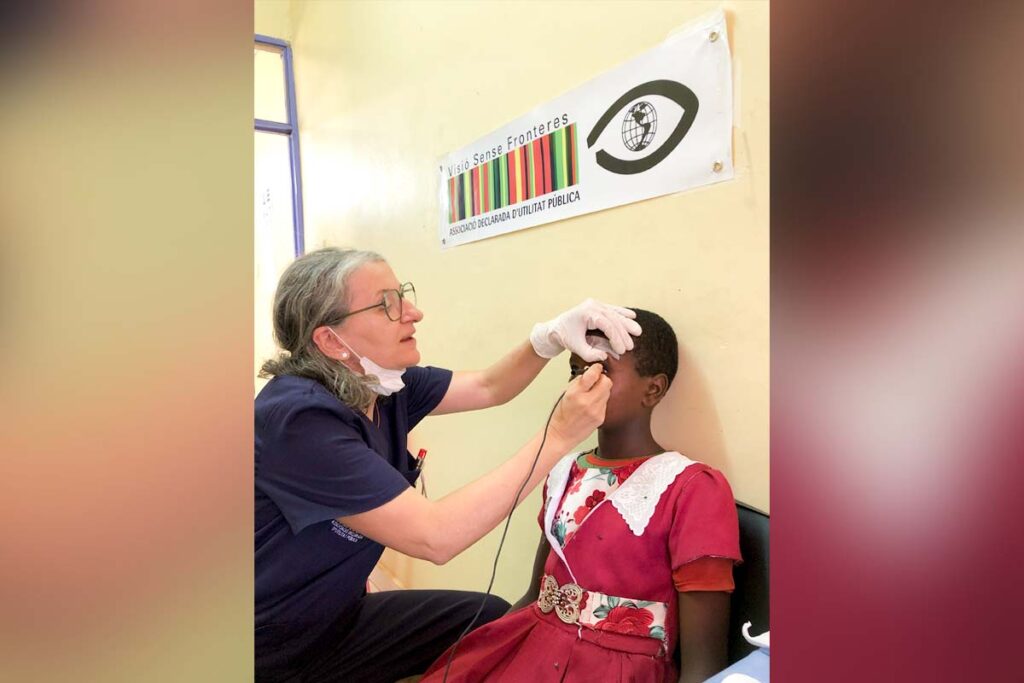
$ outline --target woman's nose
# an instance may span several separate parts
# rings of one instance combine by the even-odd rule
[[[403,313],[402,318],[410,322],[417,322],[423,319],[424,315],[422,311],[414,304],[408,300],[404,300],[402,309]]]

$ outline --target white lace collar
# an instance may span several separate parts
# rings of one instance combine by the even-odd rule
[[[666,452],[649,459],[610,495],[609,500],[625,521],[634,535],[641,536],[646,528],[662,495],[682,471],[695,462],[676,452]]]
[[[626,522],[632,532],[638,536],[643,534],[662,495],[681,472],[696,462],[674,451],[669,451],[650,458],[636,469],[606,500],[612,504]],[[547,498],[545,502],[545,532],[551,543],[550,529],[555,513],[555,509],[565,490],[572,464],[579,454],[570,454],[561,459],[550,472],[547,482]],[[553,548],[558,545],[552,542]]]

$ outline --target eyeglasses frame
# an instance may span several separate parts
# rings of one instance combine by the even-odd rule
[[[404,302],[407,292],[411,290],[415,298],[416,293],[414,285],[410,282],[399,284],[399,288],[383,290],[381,301],[376,304],[353,311],[351,311],[335,319],[326,325],[331,326],[339,324],[348,317],[363,312],[375,309],[379,307],[383,307],[387,316],[390,321],[396,322],[400,320],[404,312]],[[386,298],[386,292],[395,291],[399,299],[399,307],[398,318],[392,318],[388,313]]]

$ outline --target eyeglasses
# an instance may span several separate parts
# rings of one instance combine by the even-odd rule
[[[415,306],[417,302],[415,287],[411,282],[403,283],[398,289],[390,289],[384,290],[382,299],[379,303],[350,312],[334,319],[327,325],[335,325],[352,315],[381,307],[383,307],[389,320],[394,321],[399,321],[403,313],[403,301],[407,299]]]

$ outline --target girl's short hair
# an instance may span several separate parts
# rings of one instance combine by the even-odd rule
[[[678,342],[673,329],[661,316],[647,310],[636,308],[629,308],[637,314],[635,319],[642,329],[642,335],[633,338],[634,346],[632,351],[635,369],[640,376],[648,377],[665,373],[670,387],[678,369]],[[590,329],[587,334],[606,338],[605,333],[598,329]]]
[[[673,328],[660,316],[655,313],[637,308],[631,308],[636,314],[636,322],[642,327],[642,334],[634,339],[633,359],[635,367],[639,375],[648,377],[658,374],[666,374],[670,387],[678,369],[678,342]]]

